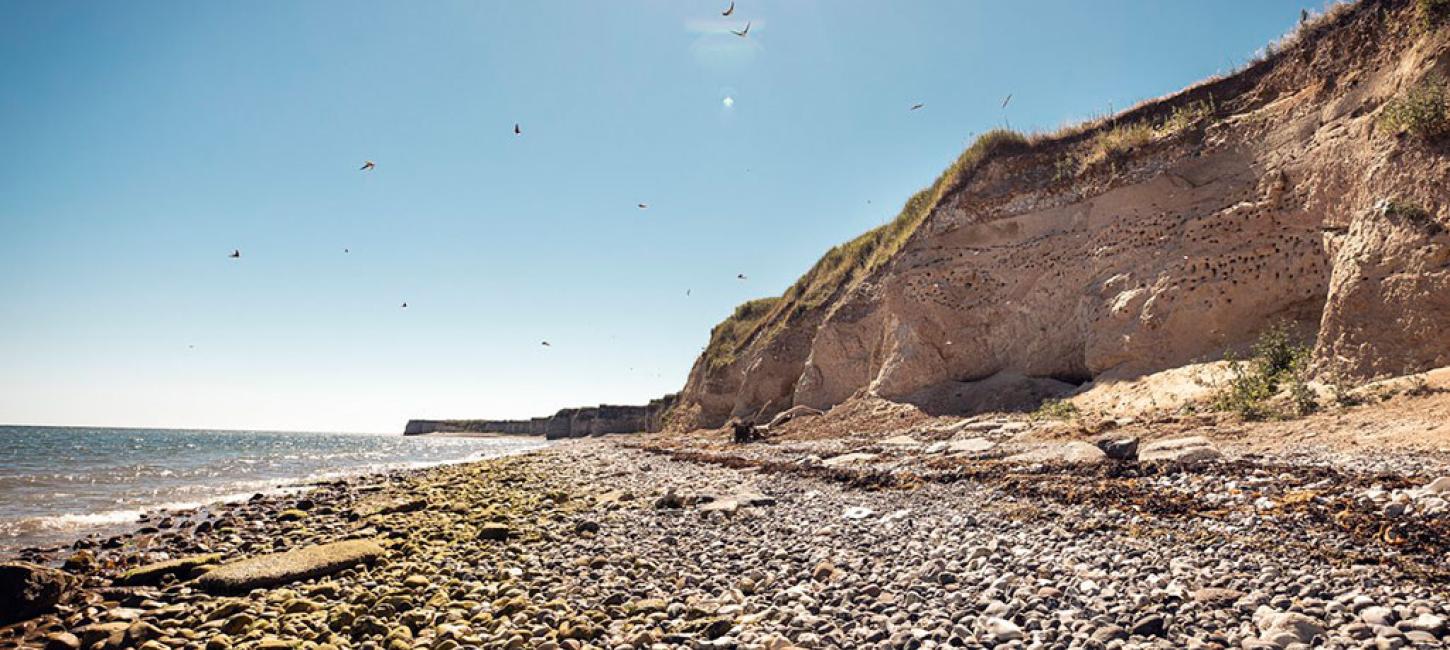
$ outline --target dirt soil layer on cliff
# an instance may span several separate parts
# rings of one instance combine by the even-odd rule
[[[568,442],[536,454],[330,484],[308,494],[260,498],[156,529],[94,543],[81,551],[35,550],[29,559],[65,564],[85,577],[86,587],[55,613],[3,630],[0,647],[175,648],[366,648],[455,650],[460,648],[1195,647],[1439,647],[1449,632],[1445,516],[1431,516],[1438,493],[1429,478],[1448,469],[1386,456],[1338,465],[1285,464],[1275,457],[1231,455],[1197,464],[1108,463],[1083,466],[924,456],[902,440],[860,451],[852,463],[820,464],[786,444],[746,445],[727,450],[627,447],[619,440]],[[205,593],[190,578],[211,566],[350,539],[381,547],[381,558],[233,598]],[[139,565],[202,554],[221,554],[150,586],[112,587],[111,578]]]

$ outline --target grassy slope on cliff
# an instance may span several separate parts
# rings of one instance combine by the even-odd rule
[[[893,220],[831,249],[780,297],[755,300],[741,305],[726,319],[712,330],[711,340],[704,354],[710,370],[717,370],[734,362],[738,353],[761,335],[771,335],[797,314],[825,306],[832,299],[884,264],[900,249],[946,194],[966,176],[994,155],[1025,149],[1028,145],[1028,139],[1016,132],[1000,129],[982,135],[928,187],[913,195]]]
[[[801,314],[823,308],[891,260],[943,199],[968,181],[973,173],[995,159],[1016,154],[1040,153],[1058,156],[1057,167],[1083,173],[1138,148],[1205,125],[1223,111],[1216,99],[1239,94],[1284,54],[1330,32],[1335,24],[1343,22],[1361,3],[1334,4],[1324,14],[1302,23],[1235,74],[1210,79],[1162,98],[1145,101],[1122,112],[1062,128],[1054,133],[1026,135],[1001,128],[982,135],[931,184],[910,198],[895,219],[830,250],[780,297],[747,302],[713,329],[711,339],[702,357],[712,373],[728,366],[750,345],[767,341]],[[1414,0],[1413,15],[1428,29],[1437,29],[1450,19],[1450,0]]]

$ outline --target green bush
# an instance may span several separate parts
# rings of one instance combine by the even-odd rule
[[[1029,417],[1033,420],[1068,420],[1077,416],[1080,412],[1074,403],[1065,400],[1057,399],[1047,399]]]
[[[1450,90],[1444,77],[1437,73],[1430,75],[1387,103],[1378,120],[1379,127],[1383,130],[1394,133],[1407,133],[1423,139],[1432,139],[1450,135]]]
[[[1257,420],[1308,415],[1319,408],[1316,397],[1304,380],[1310,347],[1295,342],[1291,329],[1285,324],[1278,324],[1263,333],[1251,348],[1251,356],[1248,360],[1230,359],[1230,379],[1215,395],[1214,406],[1217,410],[1233,412],[1248,420]],[[1287,393],[1287,404],[1282,407],[1275,404],[1275,399],[1282,391]]]

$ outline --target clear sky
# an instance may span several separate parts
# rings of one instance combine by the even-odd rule
[[[399,431],[408,417],[528,417],[575,405],[640,402],[680,388],[711,327],[741,301],[780,293],[828,248],[891,218],[910,194],[929,183],[977,133],[1006,123],[1021,130],[1047,129],[1133,104],[1238,66],[1323,0],[934,2],[738,0],[733,17],[720,17],[729,0],[494,2],[110,2],[0,0],[0,423]],[[746,39],[727,33],[751,22]]]

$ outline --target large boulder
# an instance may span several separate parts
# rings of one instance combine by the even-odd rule
[[[1092,464],[1103,462],[1106,458],[1104,452],[1095,445],[1081,441],[1072,441],[1058,445],[1047,445],[1011,456],[1005,459],[1012,462],[1037,463]]]
[[[30,618],[49,612],[58,604],[67,600],[79,584],[79,579],[65,572],[29,563],[15,562],[0,564],[0,626]]]
[[[253,589],[271,587],[298,581],[325,576],[361,564],[370,564],[384,554],[384,549],[375,542],[366,540],[353,540],[307,547],[290,551],[251,558],[223,565],[198,578],[198,585],[208,592],[218,594],[244,594]]]
[[[1137,457],[1142,462],[1165,462],[1187,464],[1192,464],[1219,459],[1222,455],[1207,438],[1200,436],[1161,440],[1142,446]]]
[[[1139,451],[1139,439],[1134,436],[1105,436],[1095,441],[1096,446],[1103,451],[1107,458],[1119,461],[1132,461],[1137,459]]]

